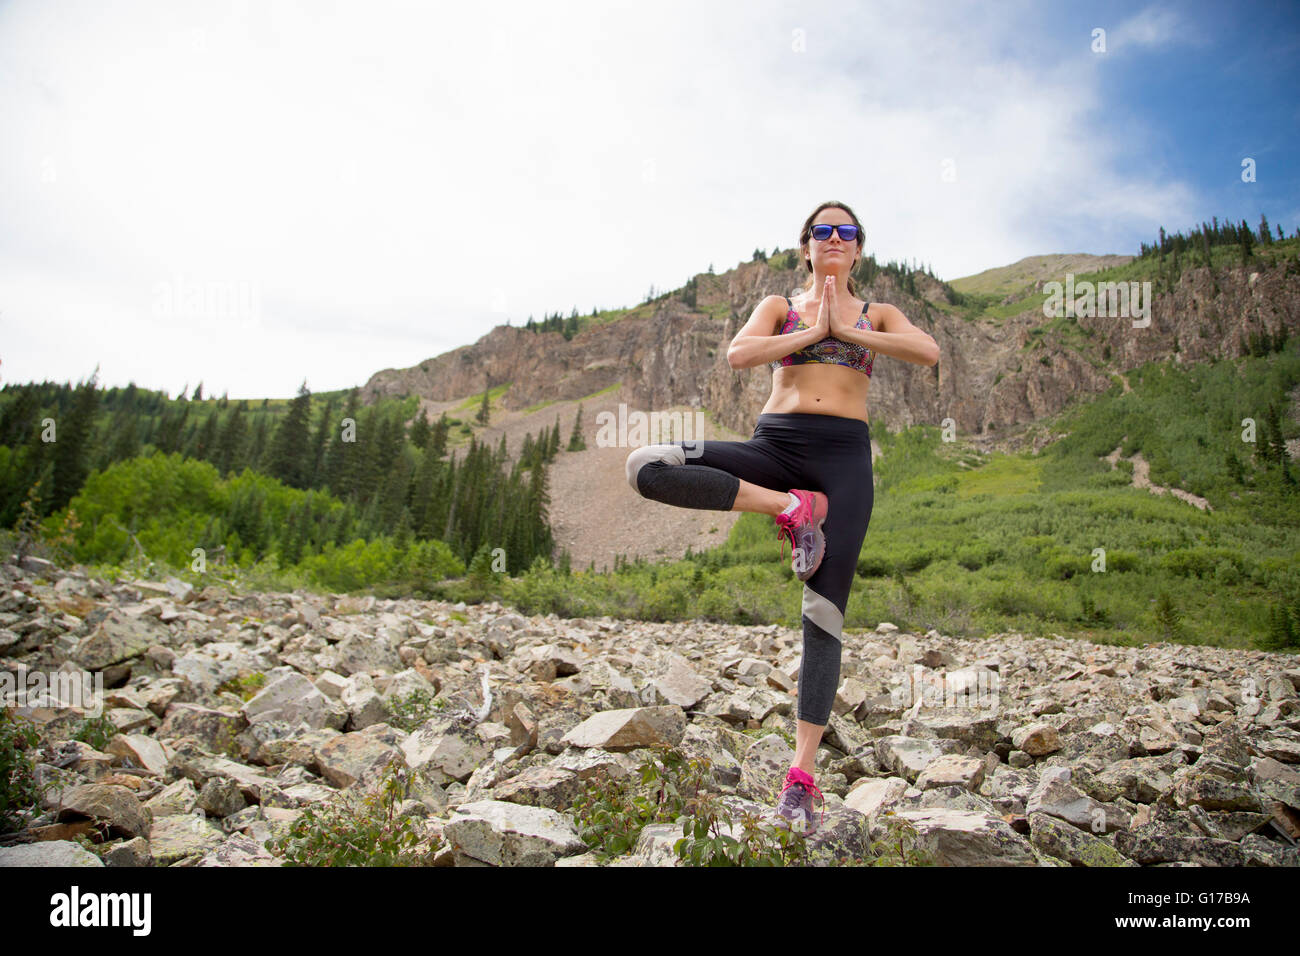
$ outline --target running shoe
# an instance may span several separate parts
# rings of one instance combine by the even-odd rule
[[[791,766],[787,774],[777,807],[777,815],[787,822],[787,828],[794,831],[810,833],[816,830],[824,818],[824,798],[814,783],[814,778],[800,768]],[[813,804],[814,794],[822,801],[821,820],[814,824]]]
[[[828,498],[820,492],[791,489],[789,493],[795,495],[800,502],[793,512],[778,514],[774,519],[778,527],[778,540],[782,543],[781,550],[784,558],[784,540],[789,539],[792,549],[792,567],[798,580],[805,581],[812,577],[822,562],[825,550],[825,537],[821,529],[828,511]]]

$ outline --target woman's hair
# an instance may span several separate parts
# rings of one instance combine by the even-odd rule
[[[856,297],[857,293],[852,273],[858,262],[864,245],[864,237],[861,224],[855,214],[846,204],[836,201],[828,201],[819,205],[806,220],[801,231],[799,241],[801,255],[807,251],[811,236],[811,229],[822,210],[833,207],[841,209],[847,213],[854,224],[858,226],[858,233],[854,265],[850,270],[847,282],[849,294]],[[802,291],[806,293],[813,289],[814,273],[810,258],[803,258],[804,267],[809,275]]]

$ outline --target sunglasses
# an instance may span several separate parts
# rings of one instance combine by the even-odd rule
[[[824,224],[817,224],[811,228],[811,237],[817,240],[826,240],[830,238],[833,229],[838,231],[840,238],[846,242],[854,241],[858,236],[858,226],[851,224],[843,224],[836,226]]]

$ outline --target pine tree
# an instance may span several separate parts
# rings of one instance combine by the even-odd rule
[[[219,414],[214,407],[211,412],[207,415],[194,449],[194,457],[203,460],[211,461],[216,453],[219,430],[218,422]]]
[[[69,413],[57,420],[53,456],[54,474],[47,505],[50,511],[56,511],[64,507],[81,488],[89,471],[89,462],[92,457],[91,443],[94,437],[94,415],[99,403],[99,396],[96,384],[98,365],[90,380],[81,384],[72,396]]]
[[[309,429],[310,393],[304,380],[297,395],[291,402],[289,408],[278,429],[270,452],[266,470],[271,476],[294,488],[303,489],[308,487],[309,476],[307,466],[310,448]]]
[[[225,424],[221,430],[215,462],[216,466],[223,477],[229,475],[238,462],[247,429],[245,418],[246,402],[242,402],[227,414]]]
[[[585,450],[586,446],[581,429],[582,405],[580,404],[576,414],[572,433],[567,447],[567,451],[578,451]]]
[[[431,445],[437,457],[441,458],[446,452],[447,439],[450,427],[448,418],[444,410],[439,420],[434,426],[431,441]]]
[[[409,437],[412,444],[422,450],[426,448],[431,436],[432,429],[428,420],[425,408],[421,406],[419,413],[410,427]]]
[[[1169,594],[1162,590],[1158,596],[1155,611],[1156,620],[1162,629],[1165,640],[1176,640],[1182,629],[1181,616]]]

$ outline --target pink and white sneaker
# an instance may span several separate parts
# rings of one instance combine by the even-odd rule
[[[824,820],[824,800],[819,789],[815,785],[813,777],[798,767],[790,766],[777,808],[777,815],[787,822],[787,828],[797,832],[811,833],[819,827],[821,821],[813,822],[813,807],[814,793],[822,802],[822,820]]]
[[[792,547],[792,567],[798,580],[806,581],[816,572],[824,557],[825,549],[825,537],[822,530],[829,504],[827,496],[819,492],[791,489],[789,493],[795,495],[800,503],[793,512],[778,514],[774,519],[778,527],[778,541],[789,540]]]

